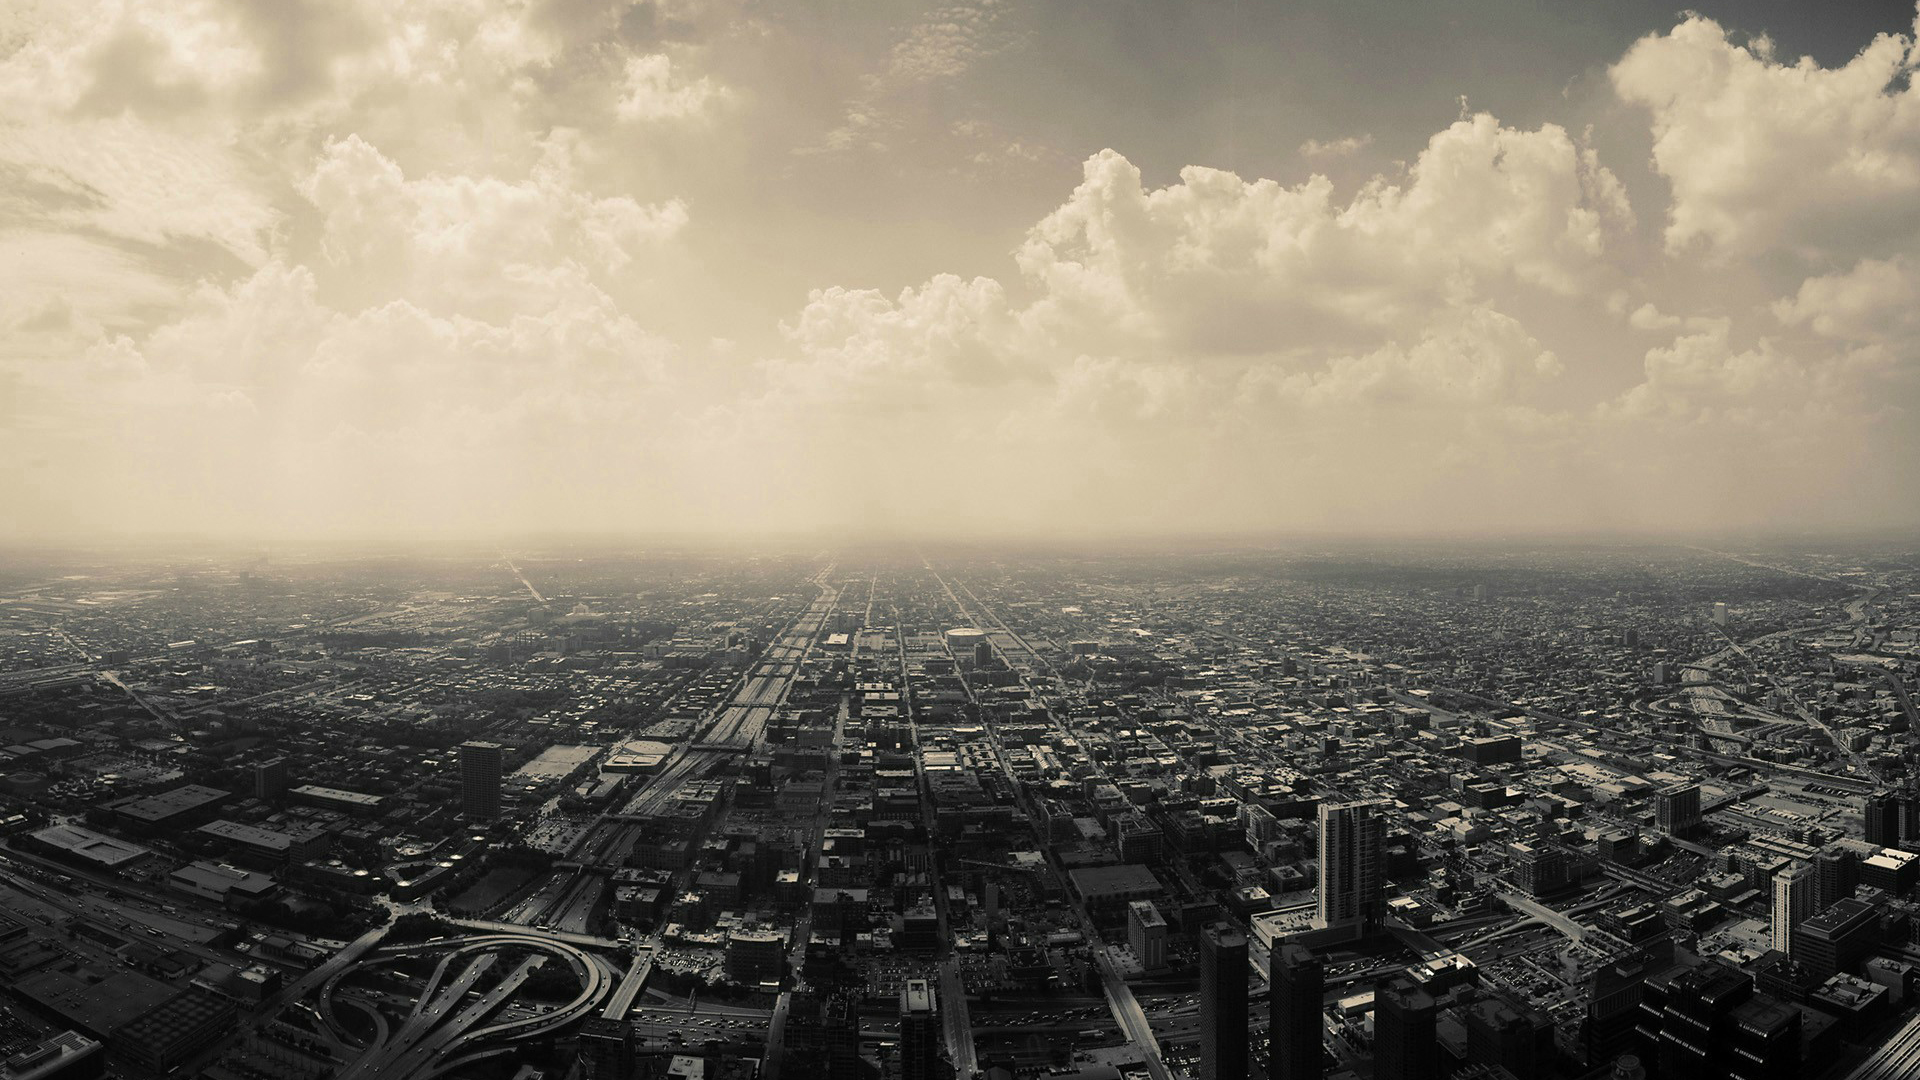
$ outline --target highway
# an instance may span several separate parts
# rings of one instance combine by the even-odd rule
[[[591,1012],[608,993],[611,981],[600,965],[578,947],[521,931],[411,946],[416,949],[452,948],[432,973],[408,1018],[385,1038],[378,1038],[340,1075],[340,1080],[363,1080],[433,1074],[461,1052],[479,1049],[478,1045],[545,1034],[567,1026]],[[555,957],[565,960],[581,983],[581,991],[565,1006],[475,1028],[501,1007],[536,967]],[[498,961],[502,949],[535,949],[546,953],[527,958],[472,1004],[460,1007],[477,981]],[[442,986],[443,979],[456,961],[471,957],[458,977]],[[326,990],[331,995],[339,981],[330,975]]]

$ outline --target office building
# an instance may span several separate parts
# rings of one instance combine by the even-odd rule
[[[1864,828],[1866,841],[1878,847],[1886,848],[1897,846],[1901,839],[1902,800],[1898,794],[1890,790],[1882,790],[1867,796],[1864,809]]]
[[[1857,858],[1843,847],[1831,845],[1817,853],[1814,862],[1816,877],[1816,910],[1823,910],[1840,900],[1853,897],[1859,882],[1859,867]]]
[[[1687,837],[1697,831],[1701,823],[1700,786],[1694,783],[1674,785],[1660,790],[1655,795],[1656,826],[1660,832],[1673,836]]]
[[[1659,1077],[1680,1080],[1792,1080],[1800,1065],[1800,1010],[1754,991],[1752,977],[1730,965],[1712,962],[1693,968],[1677,965],[1648,979],[1639,1030],[1642,1060],[1655,1061]]]
[[[1157,970],[1166,966],[1166,943],[1168,927],[1165,919],[1151,901],[1140,900],[1128,903],[1129,946],[1144,970]]]
[[[1825,911],[1805,919],[1794,929],[1791,956],[1815,979],[1823,981],[1840,972],[1855,973],[1879,934],[1880,912],[1873,906],[1856,899],[1843,899]]]
[[[1517,1080],[1532,1080],[1545,1074],[1552,1061],[1554,1049],[1552,1020],[1537,1009],[1519,1007],[1499,998],[1484,998],[1464,1010],[1467,1035],[1467,1060],[1472,1064],[1502,1068]]]
[[[856,1003],[846,996],[834,996],[826,1002],[821,1011],[821,1024],[827,1069],[825,1080],[861,1080],[864,1074],[860,1058],[860,1015]]]
[[[931,983],[923,979],[913,979],[906,982],[900,997],[900,1060],[902,1080],[938,1080],[940,1036],[937,997]]]
[[[1296,942],[1275,941],[1270,961],[1270,1080],[1320,1080],[1323,1071],[1324,1051],[1324,967],[1312,952]]]
[[[1352,927],[1361,930],[1378,924],[1383,911],[1384,806],[1375,801],[1322,804],[1319,809],[1319,883],[1316,925],[1323,928]]]
[[[263,801],[277,801],[288,791],[288,769],[286,759],[281,756],[254,764],[252,768],[252,792],[254,797]]]
[[[1772,881],[1771,944],[1775,951],[1791,954],[1794,930],[1816,910],[1818,881],[1814,870],[1806,864],[1796,863],[1774,874]]]
[[[1530,896],[1548,895],[1565,887],[1568,882],[1568,858],[1563,850],[1548,842],[1520,843],[1511,844],[1512,879],[1515,886]]]
[[[736,929],[728,932],[725,954],[725,969],[728,980],[747,986],[755,986],[765,983],[777,983],[783,978],[786,955],[786,936],[778,932],[759,930]]]
[[[1376,987],[1373,1043],[1375,1080],[1439,1080],[1439,1052],[1437,1038],[1437,1003],[1429,993],[1403,975]]]
[[[1582,1049],[1588,1066],[1598,1066],[1621,1058],[1636,1046],[1635,1031],[1644,994],[1646,967],[1644,960],[1636,954],[1626,954],[1596,967],[1589,980],[1587,1010],[1581,1028]]]
[[[459,753],[463,817],[470,821],[491,821],[499,819],[501,812],[502,762],[504,748],[498,742],[470,741],[460,745]]]
[[[1223,922],[1208,925],[1201,931],[1200,1044],[1201,1080],[1247,1080],[1249,1061],[1248,998],[1248,943],[1246,937],[1231,925]]]

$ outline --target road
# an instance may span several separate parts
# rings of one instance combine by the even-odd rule
[[[1134,1047],[1142,1053],[1147,1069],[1154,1080],[1172,1080],[1172,1074],[1164,1062],[1151,1025],[1137,999],[1107,955],[1094,924],[1084,907],[1076,903],[1074,910],[1102,977],[1102,985],[1115,1020]],[[973,601],[971,606],[962,602],[953,585],[923,557],[924,564],[962,616],[981,628],[994,627],[1037,661],[1037,654],[962,582],[959,587]],[[1020,791],[1023,787],[1007,765],[1005,753],[998,753],[1001,763],[1013,790]],[[1025,672],[1017,672],[1021,682],[1039,700],[1045,700]],[[961,1039],[971,1060],[972,1042],[970,1026]],[[1095,766],[1105,775],[1103,766],[1095,759]],[[1049,716],[1056,726],[1060,726],[1057,718]],[[971,698],[971,684],[965,684]]]

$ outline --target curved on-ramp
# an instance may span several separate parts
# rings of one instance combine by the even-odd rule
[[[453,964],[460,957],[509,947],[525,948],[554,955],[566,962],[582,986],[574,1000],[548,1013],[480,1027],[459,1035],[441,1051],[449,1055],[483,1041],[531,1039],[557,1030],[587,1016],[611,988],[604,970],[583,950],[574,945],[531,934],[491,933],[478,936],[413,946],[389,946],[397,950],[448,950],[431,977],[423,1001],[435,990]],[[397,957],[389,954],[356,964],[330,978],[323,988],[322,1016],[331,1017],[333,994],[344,976],[364,965],[390,962]],[[387,1040],[379,1037],[365,1049],[365,1055],[379,1054]],[[451,1061],[486,1056],[484,1050],[459,1056]],[[443,1071],[438,1066],[429,1075]]]

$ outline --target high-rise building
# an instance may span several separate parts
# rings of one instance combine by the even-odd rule
[[[1696,783],[1674,785],[1660,790],[1655,795],[1656,824],[1659,831],[1669,835],[1685,837],[1696,831],[1701,822],[1700,786]]]
[[[1465,1010],[1467,1060],[1473,1064],[1500,1067],[1517,1080],[1532,1080],[1544,1073],[1551,1062],[1554,1048],[1552,1019],[1538,1010],[1519,1007],[1501,999],[1489,997],[1476,1002]]]
[[[1754,993],[1752,977],[1724,963],[1710,962],[1694,968],[1677,965],[1648,979],[1637,1032],[1641,1042],[1640,1057],[1657,1065],[1656,1073],[1664,1080],[1790,1080],[1800,1064],[1800,1011],[1768,996]]]
[[[274,801],[283,796],[288,786],[288,769],[286,759],[282,757],[276,757],[256,764],[252,767],[252,780],[253,796],[263,801]]]
[[[827,1080],[859,1080],[863,1073],[860,1061],[860,1014],[855,1002],[846,996],[835,996],[824,1005],[821,1016],[828,1070]]]
[[[1510,846],[1513,884],[1531,897],[1546,895],[1565,887],[1568,881],[1568,862],[1565,852],[1557,846],[1547,842],[1516,842]]]
[[[1859,867],[1857,858],[1842,846],[1832,845],[1818,852],[1814,861],[1817,882],[1816,910],[1824,910],[1839,900],[1853,897],[1859,882]]]
[[[1823,981],[1840,972],[1853,973],[1870,950],[1879,931],[1880,913],[1874,906],[1856,899],[1842,899],[1825,911],[1805,919],[1794,929],[1791,956],[1814,978]]]
[[[1270,958],[1270,1080],[1320,1080],[1324,1068],[1324,967],[1310,950],[1296,942],[1275,941]]]
[[[940,1041],[937,996],[930,982],[922,978],[906,981],[900,995],[900,1059],[902,1080],[935,1080],[939,1075],[939,1049]]]
[[[1792,954],[1793,932],[1805,919],[1814,914],[1817,904],[1818,881],[1814,870],[1806,864],[1796,863],[1775,873],[1772,882],[1771,947],[1776,951]]]
[[[1439,1073],[1439,1053],[1437,1041],[1437,1006],[1434,997],[1403,975],[1376,987],[1373,1037],[1375,1080],[1437,1080]]]
[[[1588,1065],[1593,1068],[1615,1060],[1635,1047],[1635,1028],[1644,994],[1646,967],[1644,960],[1637,954],[1630,953],[1596,966],[1590,979],[1587,1010],[1581,1029],[1582,1046]]]
[[[1166,966],[1166,942],[1168,930],[1167,922],[1150,900],[1135,900],[1128,904],[1128,927],[1130,947],[1144,970],[1153,971]]]
[[[1713,607],[1712,621],[1715,625],[1724,628],[1729,624],[1729,608],[1725,602],[1716,602]]]
[[[501,798],[503,745],[494,742],[471,741],[461,744],[459,757],[463,816],[470,821],[494,821],[501,815]]]
[[[1890,790],[1882,790],[1869,795],[1865,803],[1864,816],[1865,839],[1868,843],[1884,848],[1897,846],[1901,839],[1901,800],[1898,794]]]
[[[1324,928],[1369,926],[1378,924],[1383,913],[1383,889],[1384,805],[1374,800],[1320,805],[1319,812],[1319,849],[1317,925]]]
[[[1249,1064],[1248,988],[1248,943],[1245,935],[1230,924],[1218,921],[1201,929],[1200,1042],[1201,1080],[1247,1080]]]

